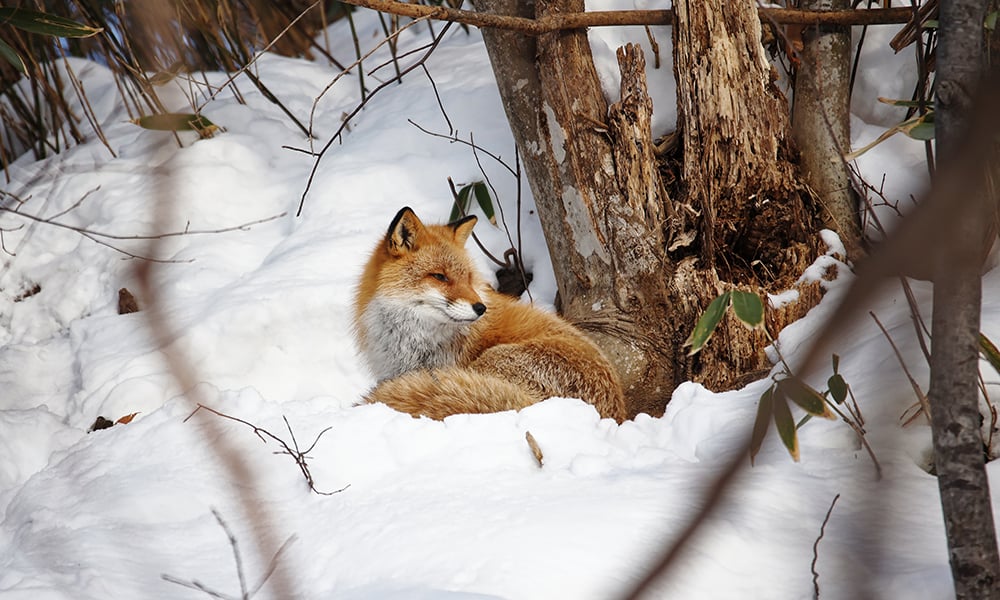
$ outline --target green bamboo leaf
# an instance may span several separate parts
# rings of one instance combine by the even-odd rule
[[[813,415],[830,419],[834,419],[835,415],[830,411],[822,394],[796,377],[789,377],[778,381],[777,386],[784,396],[790,399],[802,408],[808,413]]]
[[[777,430],[782,442],[795,462],[799,461],[799,451],[796,428],[785,396],[779,385],[773,395],[774,402],[773,409],[774,422]]]
[[[712,301],[696,324],[689,338],[685,341],[684,346],[692,346],[688,354],[690,356],[696,354],[707,343],[724,314],[729,305],[731,297],[731,292],[727,291]]]
[[[495,226],[497,225],[493,203],[487,187],[484,182],[478,181],[473,184],[473,189],[478,205],[491,224]]]
[[[992,32],[996,27],[999,14],[1000,16],[1000,11],[993,11],[987,15],[984,21],[984,28]]]
[[[769,428],[773,413],[773,395],[775,387],[772,385],[764,392],[760,398],[757,412],[753,427],[750,445],[750,455],[751,465],[753,465],[755,457],[760,449],[763,441]]]
[[[161,131],[196,131],[204,137],[209,137],[218,130],[217,126],[204,116],[187,113],[165,113],[145,116],[131,121],[145,129]]]
[[[467,215],[468,214],[470,195],[473,184],[469,184],[464,186],[459,190],[452,209],[448,222],[454,222]]]
[[[739,320],[752,329],[763,326],[764,316],[764,307],[760,296],[754,293],[739,291],[732,291],[732,306],[734,313]]]
[[[979,340],[980,352],[999,374],[1000,372],[1000,352],[990,339],[983,334],[979,333]]]
[[[882,97],[878,97],[877,100],[882,103],[894,106],[918,108],[922,106],[929,106],[927,101],[922,102],[914,100],[906,100]]]
[[[897,126],[898,129],[909,137],[920,140],[929,140],[934,138],[934,111],[928,111],[927,113],[915,116]]]
[[[846,382],[839,373],[834,373],[827,381],[829,391],[834,400],[839,404],[841,404],[846,400],[848,392],[848,386]]]
[[[91,27],[66,18],[41,12],[19,8],[0,8],[0,24],[9,25],[29,32],[57,37],[83,38],[99,34],[104,29]]]
[[[935,135],[935,130],[934,123],[926,121],[917,124],[903,132],[911,138],[923,141],[933,140]]]
[[[17,70],[23,74],[27,74],[26,66],[21,58],[13,48],[1,40],[0,41],[0,55],[14,66]]]

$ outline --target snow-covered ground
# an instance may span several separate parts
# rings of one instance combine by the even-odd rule
[[[206,594],[166,580],[164,575],[236,597],[241,589],[232,546],[213,509],[237,539],[248,587],[256,586],[281,544],[289,540],[262,598],[284,579],[300,597],[351,599],[414,598],[613,599],[635,584],[660,549],[682,529],[711,480],[748,436],[765,380],[736,391],[715,394],[691,382],[678,388],[664,416],[614,424],[577,399],[552,399],[516,413],[451,417],[442,422],[411,418],[380,405],[354,406],[371,383],[350,340],[350,301],[361,264],[397,210],[407,204],[428,221],[448,218],[448,176],[463,184],[483,177],[469,147],[425,134],[407,120],[438,133],[450,133],[430,81],[420,69],[375,96],[323,158],[299,219],[293,216],[313,164],[305,137],[278,108],[240,78],[245,105],[224,91],[203,112],[226,131],[210,139],[148,131],[129,123],[109,74],[98,65],[72,60],[115,156],[96,139],[39,162],[22,156],[3,189],[23,201],[21,212],[96,232],[129,236],[186,230],[216,230],[276,217],[243,230],[172,237],[151,248],[147,241],[97,238],[129,252],[169,261],[152,266],[156,297],[171,331],[167,348],[154,343],[145,312],[118,315],[118,289],[127,288],[148,308],[131,259],[76,232],[9,214],[0,216],[4,249],[0,279],[0,594],[6,599],[200,598]],[[659,598],[812,598],[813,545],[832,500],[840,495],[819,546],[816,568],[822,598],[949,598],[951,585],[935,479],[924,471],[931,436],[923,420],[902,429],[899,418],[915,400],[903,373],[873,321],[845,324],[833,345],[867,422],[868,438],[885,470],[882,480],[846,424],[813,419],[800,429],[801,463],[793,463],[773,433],[723,504],[688,548],[680,566],[657,587]],[[448,118],[459,135],[513,163],[514,148],[479,33],[453,28],[427,63]],[[855,146],[872,139],[901,116],[875,101],[875,96],[908,96],[892,74],[906,66],[884,46],[894,28],[871,30],[855,96]],[[550,306],[556,288],[527,184],[520,216],[515,205],[517,183],[502,166],[480,154],[534,279],[534,300]],[[328,65],[265,55],[256,64],[259,76],[293,113],[306,120],[314,100],[338,73]],[[864,174],[875,183],[887,172],[886,195],[907,201],[926,181],[921,143],[897,136],[858,160]],[[902,293],[892,292],[870,306],[887,327],[919,382],[928,377]],[[810,341],[850,282],[850,270],[842,265],[822,304],[779,337],[783,354],[793,356]],[[358,102],[358,80],[350,74],[323,96],[314,113],[319,148]],[[317,440],[308,462],[316,487],[333,495],[312,494],[293,460],[273,440],[263,443],[249,426],[201,411],[189,420],[195,399],[292,442],[284,418],[303,449]],[[665,66],[651,71],[662,135],[674,120],[668,28],[655,29]],[[649,45],[642,29],[594,31],[591,35],[602,76],[613,90],[613,48],[628,38]],[[1000,340],[1000,273],[986,274],[983,331]],[[198,387],[184,397],[164,361],[165,352],[187,359]],[[477,232],[496,255],[507,247],[507,234],[482,220]],[[376,20],[362,10],[356,18],[361,40],[372,46],[382,34]],[[401,35],[401,47],[414,48],[430,40],[423,23]],[[87,433],[98,415],[113,419],[138,412],[132,423]],[[160,90],[176,110],[187,110],[186,85]],[[546,457],[540,469],[524,437],[529,430]],[[925,315],[929,315],[930,289],[913,283]],[[217,454],[219,448],[249,469],[245,477]],[[983,371],[992,392],[999,377],[986,366]],[[370,85],[389,76],[386,67],[367,79]],[[384,49],[365,64],[373,67],[388,57]],[[346,41],[342,22],[330,37]]]

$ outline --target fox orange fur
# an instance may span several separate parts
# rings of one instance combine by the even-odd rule
[[[473,215],[447,225],[424,225],[410,208],[403,208],[394,218],[384,239],[377,245],[364,270],[355,300],[355,332],[361,353],[379,383],[366,397],[367,402],[382,402],[399,411],[440,419],[453,414],[517,410],[552,396],[580,398],[594,405],[601,416],[621,422],[626,416],[624,399],[616,372],[594,344],[572,325],[555,315],[494,291],[479,274],[464,246],[477,220]]]

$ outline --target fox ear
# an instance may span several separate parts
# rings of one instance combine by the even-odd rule
[[[419,238],[425,228],[421,221],[409,207],[404,207],[397,214],[389,226],[386,239],[386,248],[391,256],[399,257],[415,249]]]
[[[477,216],[470,215],[450,223],[449,226],[453,229],[456,242],[463,245],[470,236],[474,227],[478,220]]]

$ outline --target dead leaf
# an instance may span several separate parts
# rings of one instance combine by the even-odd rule
[[[128,314],[138,312],[139,308],[136,300],[134,296],[130,291],[123,287],[118,291],[118,314]]]
[[[131,422],[138,413],[139,412],[135,412],[124,416],[118,419],[115,424],[127,424]]]

